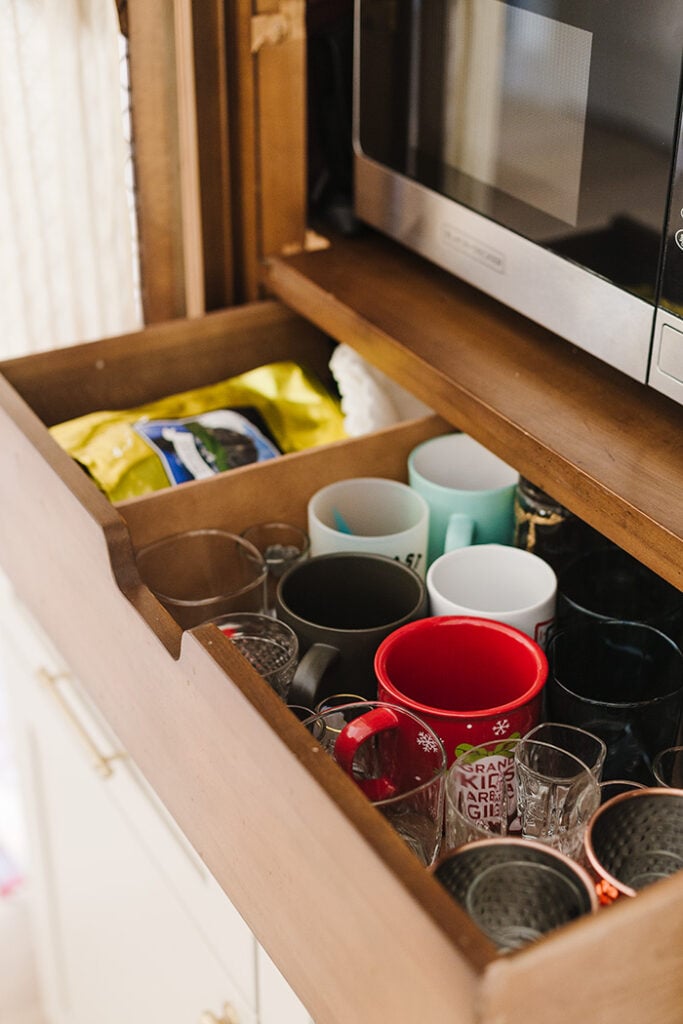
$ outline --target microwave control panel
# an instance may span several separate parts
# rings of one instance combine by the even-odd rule
[[[671,194],[660,283],[660,290],[654,330],[649,384],[683,405],[683,110],[679,119],[679,134],[677,152],[672,179]]]

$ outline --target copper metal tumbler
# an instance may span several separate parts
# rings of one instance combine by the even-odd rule
[[[596,911],[598,904],[595,888],[587,872],[569,858],[553,848],[534,841],[508,837],[476,841],[450,851],[439,860],[433,870],[437,879],[464,908],[479,927],[503,953],[514,950],[587,913]]]
[[[619,895],[635,896],[640,889],[683,868],[683,789],[661,788],[641,788],[622,793],[605,802],[598,810],[589,823],[584,840],[586,859],[605,892],[611,891],[614,899]]]

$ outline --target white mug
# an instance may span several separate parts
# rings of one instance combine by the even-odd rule
[[[426,579],[432,615],[465,615],[496,620],[517,628],[543,646],[547,632],[555,617],[557,582],[556,574],[547,562],[530,552],[512,546],[495,544],[483,544],[455,549],[439,557],[429,568]]]
[[[308,530],[311,556],[352,551],[384,555],[408,565],[424,579],[426,567],[429,526],[429,509],[425,499],[405,483],[381,477],[355,477],[333,483],[315,492],[308,504]]]

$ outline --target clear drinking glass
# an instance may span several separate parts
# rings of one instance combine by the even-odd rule
[[[446,781],[445,847],[449,849],[480,839],[506,835],[514,828],[517,815],[514,754],[518,739],[484,742],[461,753],[448,770]]]
[[[188,629],[225,614],[237,611],[265,612],[265,587],[267,567],[258,550],[243,538],[220,529],[195,529],[165,537],[140,549],[137,555],[137,565],[142,580],[183,629]]]
[[[683,746],[677,745],[662,750],[655,756],[652,767],[655,778],[660,785],[665,787],[683,789]]]
[[[607,748],[604,741],[590,732],[577,726],[556,722],[544,722],[535,727],[525,734],[525,739],[533,739],[551,744],[569,752],[584,762],[600,782],[607,752]]]
[[[517,801],[522,837],[549,844],[569,857],[577,857],[581,850],[585,831],[589,820],[600,804],[599,783],[586,764],[562,748],[533,739],[522,739],[517,744],[515,751],[515,767],[517,786]]]
[[[600,783],[601,804],[605,803],[613,797],[630,791],[647,788],[643,784],[630,780],[608,780]]]
[[[440,848],[443,830],[444,788],[447,761],[444,748],[439,738],[419,717],[400,707],[380,702],[361,702],[336,707],[314,716],[304,723],[316,740],[350,776],[426,867],[434,862]]]
[[[306,532],[293,524],[275,521],[253,524],[241,532],[241,536],[254,546],[260,553],[266,564],[268,573],[266,588],[268,614],[274,614],[275,604],[275,595],[279,580],[291,566],[308,558],[310,546],[309,538]]]
[[[297,636],[288,625],[262,613],[234,613],[212,620],[282,699],[286,699],[288,689],[297,667],[299,646]]]

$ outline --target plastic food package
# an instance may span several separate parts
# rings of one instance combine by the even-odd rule
[[[220,382],[167,397],[133,409],[96,411],[49,428],[54,439],[87,471],[99,488],[113,501],[120,501],[193,479],[199,479],[243,465],[343,439],[347,436],[339,402],[310,371],[293,362],[271,363]]]

